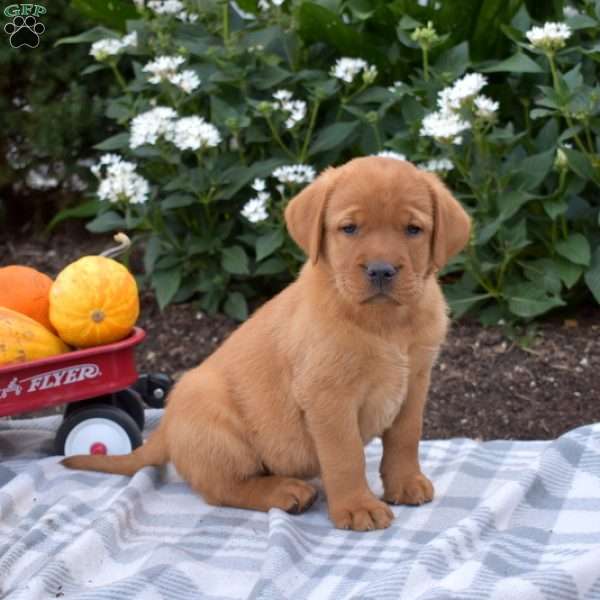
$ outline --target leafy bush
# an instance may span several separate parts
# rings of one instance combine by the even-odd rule
[[[102,121],[103,101],[98,92],[101,88],[105,94],[111,79],[102,77],[92,81],[80,78],[80,72],[89,62],[88,49],[84,47],[54,47],[54,43],[61,37],[74,34],[91,25],[79,12],[71,8],[66,0],[58,0],[47,4],[47,12],[41,19],[46,29],[40,40],[40,46],[34,49],[28,47],[12,48],[3,30],[0,46],[0,143],[0,208],[4,205],[6,211],[22,204],[22,194],[36,194],[38,189],[45,192],[37,197],[37,202],[46,201],[49,192],[65,191],[71,195],[81,187],[81,179],[73,179],[74,175],[90,180],[88,169],[77,164],[80,159],[94,154],[90,147],[106,137],[110,121]],[[9,20],[3,16],[2,27]],[[35,217],[43,215],[41,209]]]
[[[586,2],[579,12],[569,8],[565,26],[536,31],[523,2],[478,2],[478,19],[496,17],[507,24],[483,37],[468,29],[478,51],[470,53],[468,42],[442,32],[441,27],[462,14],[447,7],[470,4],[450,1],[408,8],[406,2],[300,2],[293,4],[279,0],[240,3],[250,14],[243,18],[225,2],[181,5],[177,0],[151,0],[144,6],[139,2],[140,19],[127,21],[127,37],[99,27],[67,41],[92,43],[97,62],[87,70],[112,71],[122,91],[110,100],[108,113],[123,129],[97,147],[109,153],[94,169],[100,180],[97,199],[88,204],[99,214],[88,226],[93,232],[128,228],[146,241],[145,269],[161,305],[200,294],[203,308],[245,318],[249,298],[284,284],[297,269],[302,255],[284,233],[282,212],[286,202],[322,168],[358,156],[386,152],[412,161],[443,176],[473,216],[476,226],[468,250],[443,272],[449,302],[458,315],[476,307],[483,321],[530,319],[591,292],[600,301],[600,230],[598,226],[599,107],[597,34],[600,30],[600,2]],[[560,3],[551,3],[546,10],[561,13]]]

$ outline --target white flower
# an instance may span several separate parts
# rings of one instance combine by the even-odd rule
[[[575,7],[571,6],[565,6],[563,10],[564,16],[568,18],[572,18],[577,16],[580,14]]]
[[[421,169],[432,172],[436,172],[441,173],[449,171],[454,168],[453,163],[449,160],[445,158],[439,159],[432,159],[423,164],[418,165]]]
[[[188,94],[192,92],[199,86],[201,82],[199,78],[193,70],[187,69],[179,73],[178,73],[169,77],[169,81],[174,85],[178,87]]]
[[[282,89],[277,91],[273,94],[274,98],[281,103],[289,101],[292,99],[293,95],[289,90]]]
[[[440,112],[429,113],[423,120],[420,135],[428,137],[432,137],[439,142],[459,144],[462,143],[462,138],[461,133],[470,128],[470,124],[462,119],[460,116],[452,113]]]
[[[149,83],[157,84],[164,80],[168,80],[177,74],[178,69],[186,60],[180,56],[158,56],[155,60],[148,63],[143,67],[143,71],[151,73],[152,75],[149,79]]]
[[[268,219],[267,203],[270,198],[269,193],[260,191],[257,197],[250,199],[244,206],[241,211],[242,216],[243,216],[251,222],[254,223]]]
[[[167,138],[170,136],[174,126],[174,121],[177,117],[177,113],[172,108],[159,106],[150,110],[135,117],[131,122],[130,139],[129,145],[132,149],[145,144],[155,144],[161,136]]]
[[[93,43],[90,49],[90,53],[96,60],[100,61],[104,60],[110,56],[114,56],[120,54],[123,48],[121,40],[117,39],[108,39],[99,40]]]
[[[334,66],[331,70],[331,75],[348,83],[352,83],[355,78],[361,71],[366,72],[374,67],[370,67],[364,59],[357,59],[344,57],[337,60]]]
[[[402,91],[404,87],[404,83],[400,81],[395,81],[392,86],[390,86],[387,88],[389,92],[396,93]]]
[[[294,100],[291,92],[287,90],[277,90],[273,95],[276,101],[273,104],[273,108],[288,113],[288,117],[285,122],[286,128],[291,129],[298,123],[304,119],[306,115],[307,106],[305,101],[299,100]]]
[[[99,163],[91,168],[94,174],[101,179],[97,194],[99,198],[113,203],[122,202],[137,204],[146,202],[150,190],[148,181],[135,172],[135,164],[121,159],[119,155],[107,154],[100,159]],[[103,170],[105,176],[102,180]]]
[[[477,73],[471,73],[455,81],[453,85],[442,90],[438,95],[438,106],[442,112],[450,112],[458,110],[468,101],[474,98],[487,83],[487,78]]]
[[[390,158],[402,161],[406,161],[407,159],[405,155],[403,154],[392,151],[382,151],[377,154],[378,157],[381,157]]]
[[[178,19],[184,22],[193,22],[197,21],[198,15],[188,13],[185,9],[185,5],[179,0],[149,0],[147,6],[157,14],[162,15],[173,15]]]
[[[304,183],[309,183],[313,181],[316,175],[316,173],[313,167],[299,164],[295,165],[292,165],[280,167],[275,170],[272,175],[282,183],[295,183],[299,184]]]
[[[495,101],[484,95],[479,95],[474,99],[475,112],[476,116],[486,120],[493,120],[499,108],[499,103]]]
[[[271,7],[271,5],[276,6],[281,6],[284,2],[284,0],[258,0],[258,7],[264,12],[268,11]]]
[[[138,39],[137,32],[133,32],[124,36],[121,40],[123,47],[133,47],[133,48],[137,47],[138,43]]]
[[[212,125],[206,122],[203,118],[196,116],[190,116],[177,120],[171,130],[167,133],[165,137],[181,150],[197,150],[202,148],[215,147],[221,142],[221,137],[219,131]]]
[[[565,23],[547,22],[541,27],[535,26],[525,33],[532,46],[547,51],[554,51],[564,47],[572,34],[571,30]]]
[[[266,187],[266,183],[265,179],[255,178],[251,185],[251,186],[255,191],[260,192],[265,191]]]
[[[96,60],[101,61],[105,60],[109,57],[121,54],[126,47],[137,47],[137,32],[133,32],[121,38],[107,38],[99,40],[93,43],[90,49],[90,53]]]

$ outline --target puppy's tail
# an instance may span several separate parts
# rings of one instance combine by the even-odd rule
[[[131,476],[145,466],[159,466],[167,463],[169,459],[163,428],[160,424],[144,444],[129,454],[123,455],[79,455],[66,458],[60,462],[66,467],[72,469],[97,471],[102,472]]]

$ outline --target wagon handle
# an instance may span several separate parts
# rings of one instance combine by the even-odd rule
[[[126,251],[130,247],[132,243],[130,239],[124,232],[119,232],[112,238],[120,245],[107,249],[99,255],[109,258],[113,258],[120,255]]]

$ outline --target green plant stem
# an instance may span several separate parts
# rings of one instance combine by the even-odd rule
[[[552,75],[553,86],[557,94],[561,96],[562,93],[559,79],[553,53],[548,52],[546,55],[549,62]],[[589,160],[588,152],[578,135],[574,131],[573,136],[576,143],[579,148],[586,156]],[[561,111],[570,129],[574,129],[574,125],[569,115],[565,112]]]
[[[309,125],[302,148],[300,155],[300,163],[304,163],[307,157],[307,154],[310,141],[316,122],[318,112],[320,104],[320,100],[317,99],[313,105],[310,118]]]
[[[424,81],[428,82],[429,78],[429,71],[428,52],[428,48],[423,46],[422,47],[422,55],[423,73]]]
[[[115,62],[112,61],[109,63],[112,70],[119,85],[125,94],[128,96],[130,95],[127,86],[126,82],[119,70]]]
[[[230,39],[229,22],[229,2],[224,0],[222,9],[223,25],[223,41],[226,48],[229,44]]]
[[[268,115],[264,115],[266,120],[273,137],[277,143],[287,155],[295,161],[296,157],[283,142],[272,122],[270,117]]]
[[[372,126],[375,136],[378,148],[378,151],[381,151],[383,148],[382,140],[380,132],[378,123],[373,123]]]

